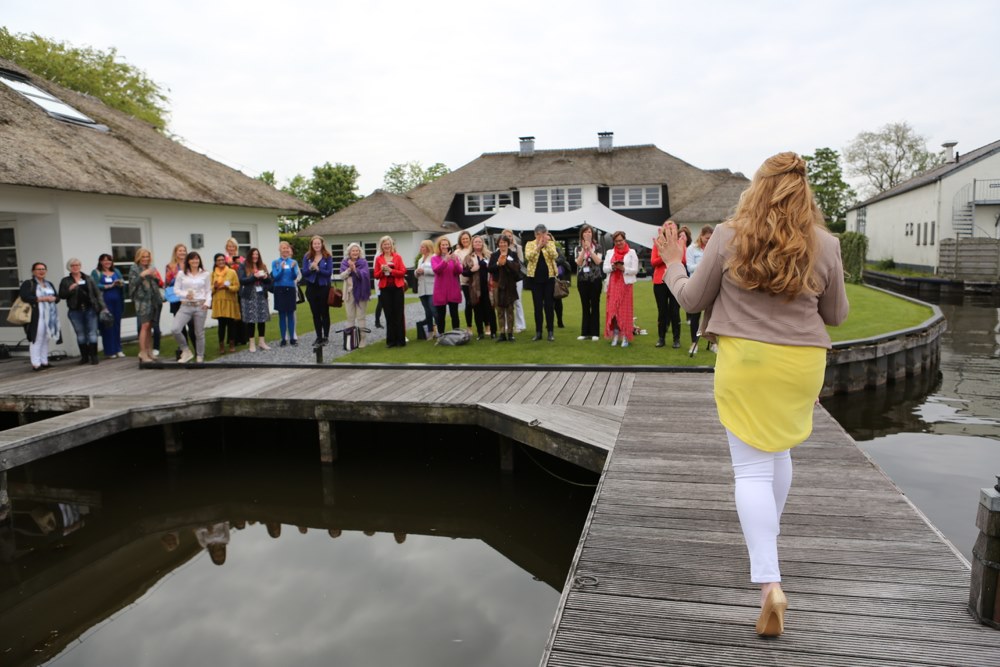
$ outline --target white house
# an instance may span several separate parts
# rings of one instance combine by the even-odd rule
[[[393,236],[399,251],[408,263],[416,256],[420,240],[478,225],[508,205],[539,214],[588,210],[596,203],[632,220],[658,225],[668,218],[690,226],[695,236],[702,225],[720,223],[732,212],[742,191],[749,185],[748,178],[725,169],[701,170],[651,145],[613,147],[612,132],[598,134],[598,145],[587,148],[535,150],[534,137],[521,137],[519,151],[486,153],[458,169],[400,196],[380,190],[298,233],[302,236],[321,235],[335,256],[342,256],[344,244],[354,241],[366,243],[366,255],[373,257],[377,240],[383,233]]]
[[[899,266],[928,271],[937,271],[939,264],[939,247],[941,238],[997,238],[1000,224],[1000,140],[964,154],[953,153],[948,156],[945,163],[854,206],[847,211],[847,230],[865,234],[869,241],[868,258],[871,262],[890,258]],[[955,144],[946,144],[950,154]]]
[[[317,212],[301,201],[180,145],[141,121],[110,108],[95,99],[51,84],[10,62],[0,59],[0,343],[15,344],[24,340],[23,328],[6,325],[6,314],[33,262],[42,261],[49,267],[49,279],[58,286],[69,257],[79,257],[87,271],[95,267],[100,253],[111,253],[125,275],[138,247],[148,247],[161,273],[177,242],[197,251],[208,261],[234,236],[244,252],[254,245],[266,259],[277,256],[278,215]],[[75,337],[63,310],[64,351],[76,353]],[[123,335],[135,334],[135,318],[123,319]],[[168,331],[171,316],[165,307],[160,326]]]

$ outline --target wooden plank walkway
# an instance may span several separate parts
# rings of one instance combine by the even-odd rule
[[[977,625],[967,613],[969,570],[963,561],[821,407],[816,409],[814,436],[794,451],[795,477],[784,515],[779,545],[784,583],[789,600],[785,634],[777,639],[758,639],[754,631],[760,593],[749,581],[749,564],[732,497],[732,474],[726,441],[711,398],[711,376],[642,375],[642,385],[628,400],[622,429],[603,476],[542,662],[551,667],[666,665],[839,665],[861,667],[868,665],[1000,665],[1000,632]]]
[[[1000,665],[1000,633],[976,625],[966,610],[969,580],[968,565],[820,407],[816,409],[814,437],[794,451],[795,479],[785,513],[780,550],[790,606],[786,634],[777,640],[761,640],[754,633],[758,594],[748,580],[748,562],[732,498],[732,475],[724,436],[712,400],[710,375],[581,370],[355,369],[210,369],[138,370],[131,360],[90,367],[67,367],[44,373],[23,372],[24,365],[0,364],[0,410],[73,410],[77,412],[0,433],[0,464],[30,439],[61,438],[73,424],[139,426],[209,416],[273,418],[421,421],[474,424],[604,472],[541,663],[552,667],[650,665]]]

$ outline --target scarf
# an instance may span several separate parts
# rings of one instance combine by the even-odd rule
[[[39,327],[44,326],[50,339],[57,340],[60,338],[60,329],[58,312],[54,302],[38,302],[39,310]],[[40,297],[45,296],[55,296],[55,290],[47,282],[43,283],[36,282],[36,296]]]
[[[619,251],[618,247],[614,245],[614,251],[612,257],[612,265],[617,262],[623,262],[626,255],[630,250],[630,249],[627,243],[623,243],[623,250]],[[624,283],[624,275],[622,271],[612,271],[609,279],[609,283],[622,284]]]

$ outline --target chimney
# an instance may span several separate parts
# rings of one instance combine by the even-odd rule
[[[534,144],[535,136],[525,136],[523,137],[519,137],[520,143],[520,157],[531,157],[534,153]]]
[[[598,132],[598,138],[599,142],[598,147],[598,151],[604,153],[608,153],[612,152],[613,146],[613,132],[606,131],[604,132]]]
[[[943,143],[942,146],[945,149],[946,153],[945,159],[946,163],[956,162],[957,158],[954,152],[954,148],[957,144],[957,141],[950,140]]]

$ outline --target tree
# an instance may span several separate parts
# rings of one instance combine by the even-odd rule
[[[807,175],[811,187],[829,228],[833,231],[843,231],[846,226],[846,209],[855,199],[856,195],[853,189],[843,180],[839,154],[831,148],[817,148],[813,155],[802,156],[807,163]]]
[[[104,51],[88,47],[75,47],[65,42],[54,41],[35,34],[12,34],[6,28],[0,27],[0,57],[10,60],[39,76],[70,89],[93,96],[107,105],[144,121],[161,131],[166,129],[168,115],[166,90],[149,78],[145,72],[121,59],[114,48]]]
[[[334,164],[328,162],[314,168],[310,179],[298,174],[291,178],[280,190],[308,203],[318,210],[324,218],[362,198],[356,192],[359,173],[354,165]],[[279,221],[279,231],[284,232],[296,232],[307,226],[316,220],[316,216],[303,215],[284,217]],[[273,171],[264,171],[256,179],[277,188],[277,180]]]
[[[868,181],[862,194],[870,196],[883,192],[943,162],[943,156],[927,151],[925,138],[919,135],[906,122],[888,123],[876,132],[862,132],[844,149],[844,156],[848,169],[848,175],[862,177]]]
[[[392,193],[403,194],[420,185],[431,182],[450,172],[449,168],[442,163],[436,163],[425,169],[418,160],[404,163],[393,163],[384,175],[384,189]]]

